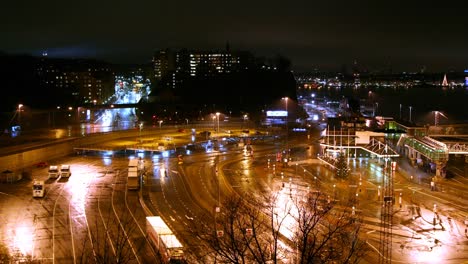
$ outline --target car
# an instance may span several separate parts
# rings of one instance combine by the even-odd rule
[[[47,162],[40,162],[36,164],[36,167],[40,168],[44,168],[49,166]]]

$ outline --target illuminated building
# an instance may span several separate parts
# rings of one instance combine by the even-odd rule
[[[228,46],[225,50],[213,50],[205,51],[181,49],[177,51],[172,51],[168,49],[156,51],[153,58],[154,77],[164,85],[175,89],[181,82],[188,78],[209,77],[214,77],[223,74],[227,74],[243,70],[248,69],[253,62],[253,57],[249,52],[241,51],[231,52]]]
[[[468,87],[468,69],[464,70],[464,86],[467,87]]]
[[[113,95],[114,89],[114,80],[113,73],[108,64],[92,60],[53,59],[45,58],[41,58],[36,68],[36,73],[39,79],[40,88],[53,98],[55,99],[55,105],[63,104],[90,103],[94,102],[101,103]]]

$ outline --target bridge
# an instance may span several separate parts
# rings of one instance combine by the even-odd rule
[[[435,163],[436,167],[436,176],[445,177],[445,167],[450,155],[465,155],[465,159],[468,163],[468,135],[460,133],[466,133],[468,130],[468,124],[462,124],[424,127],[406,126],[395,121],[390,121],[388,126],[387,126],[402,132],[396,146],[404,148],[405,155],[414,163],[415,161],[422,162],[422,157]],[[436,132],[439,134],[432,134]]]
[[[368,156],[376,158],[385,158],[400,157],[399,152],[410,159],[413,164],[428,164],[432,163],[435,168],[436,176],[445,177],[446,171],[446,165],[450,155],[465,155],[466,162],[468,162],[468,134],[458,134],[468,131],[468,124],[462,125],[447,125],[439,127],[428,127],[410,126],[391,120],[386,123],[386,130],[382,132],[360,131],[356,131],[351,134],[345,134],[341,131],[327,131],[326,135],[322,138],[320,143],[322,151],[322,157],[333,166],[333,160],[337,158],[337,153],[346,152],[348,158],[358,158],[364,152],[368,153]],[[438,134],[428,134],[438,132]],[[395,139],[394,143],[391,139]]]

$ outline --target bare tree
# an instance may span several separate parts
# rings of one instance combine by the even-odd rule
[[[243,195],[242,198],[236,195],[231,196],[222,203],[221,212],[215,214],[212,223],[205,223],[194,229],[196,233],[206,244],[206,250],[205,261],[213,263],[279,263],[287,259],[294,260],[298,263],[325,263],[331,261],[338,263],[356,263],[366,252],[365,242],[359,239],[358,234],[360,225],[355,213],[345,209],[334,208],[334,205],[323,199],[319,193],[313,193],[295,200],[291,199],[287,202],[278,199],[277,195],[255,199],[251,196]],[[286,229],[290,230],[289,235]]]
[[[350,207],[336,207],[330,203],[328,199],[322,199],[322,193],[309,193],[304,200],[296,200],[295,204],[297,211],[295,218],[297,225],[295,232],[294,239],[297,249],[297,263],[326,263],[330,261],[334,261],[338,263],[357,263],[360,258],[368,251],[365,242],[359,239],[358,235],[360,228],[360,222],[354,211],[347,209]]]

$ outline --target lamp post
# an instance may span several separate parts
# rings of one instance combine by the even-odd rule
[[[215,123],[216,115],[214,115],[212,116],[213,122],[213,129],[216,130],[216,124]]]
[[[289,160],[289,158],[288,137],[289,130],[288,127],[288,99],[290,98],[286,97],[281,98],[284,100],[285,100],[286,117],[286,144],[287,156]]]
[[[333,190],[334,196],[334,200],[336,200],[336,184],[333,184]]]
[[[19,104],[18,107],[17,112],[18,110],[18,124],[21,128],[21,110],[23,106],[23,104]]]
[[[219,133],[219,119],[220,113],[218,112],[216,113],[217,123],[217,133]]]
[[[159,125],[160,130],[161,128],[161,126],[163,122],[163,120],[160,120],[158,121]]]
[[[402,117],[402,104],[400,104],[400,109],[399,116],[401,120]]]
[[[139,131],[140,145],[142,142],[141,135],[142,127],[143,129],[143,124],[142,121],[139,125]]]

